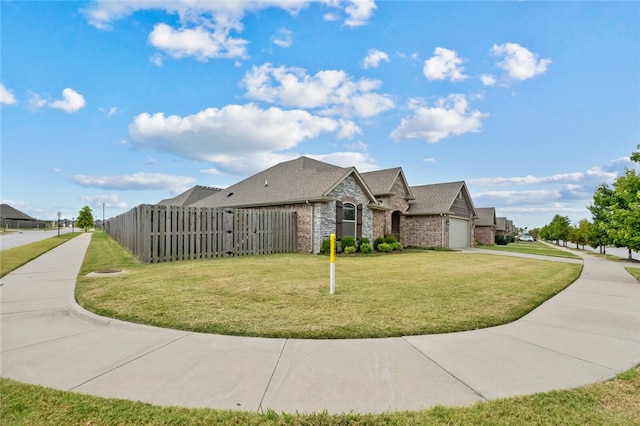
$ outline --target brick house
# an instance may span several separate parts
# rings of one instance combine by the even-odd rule
[[[492,245],[495,243],[496,227],[496,217],[495,208],[491,207],[477,209],[478,217],[475,221],[475,229],[474,227],[475,240],[484,245]]]
[[[409,202],[409,208],[405,214],[401,226],[402,243],[406,246],[458,248],[472,247],[474,239],[474,233],[473,220],[477,217],[477,213],[466,185],[464,181],[453,182],[409,187],[415,199]]]
[[[318,253],[323,240],[335,233],[339,241],[344,236],[365,237],[372,240],[380,236],[395,235],[404,246],[469,247],[473,239],[472,219],[477,215],[464,182],[409,187],[401,167],[359,174],[355,167],[341,167],[304,157],[299,158],[276,165],[222,190],[215,188],[197,186],[171,199],[163,200],[159,204],[199,207],[214,207],[276,209],[295,211],[297,215],[298,252]]]

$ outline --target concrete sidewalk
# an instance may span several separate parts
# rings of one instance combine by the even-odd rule
[[[91,236],[87,233],[60,246],[3,278],[0,285],[1,311],[0,373],[3,377],[81,393],[138,400],[156,404],[256,411],[270,409],[280,412],[374,413],[428,408],[436,404],[465,405],[484,400],[572,387],[607,379],[640,363],[640,285],[623,268],[624,264],[586,257],[582,276],[567,289],[515,323],[482,330],[448,334],[377,339],[335,340],[268,339],[199,334],[131,324],[92,315],[76,305],[73,296],[76,277]]]

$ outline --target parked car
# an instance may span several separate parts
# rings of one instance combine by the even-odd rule
[[[533,236],[529,235],[521,235],[520,237],[519,235],[519,240],[522,241],[532,242],[536,240],[535,239]]]

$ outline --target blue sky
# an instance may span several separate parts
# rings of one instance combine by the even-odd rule
[[[636,165],[627,159],[640,140],[640,2],[532,2],[326,1],[148,1],[46,2],[1,1],[1,200],[35,217],[54,220],[58,211],[69,219],[87,204],[101,220],[103,202],[107,219],[144,203],[156,203],[196,184],[224,187],[277,163],[304,155],[342,166],[355,166],[360,172],[402,166],[410,185],[465,180],[477,207],[491,207],[523,228],[547,225],[555,214],[567,215],[574,222],[591,217],[587,209],[595,188]]]

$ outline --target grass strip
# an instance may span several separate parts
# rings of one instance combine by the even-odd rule
[[[3,426],[24,425],[46,425],[55,424],[96,426],[103,425],[290,425],[294,426],[311,425],[357,425],[361,426],[394,425],[422,425],[431,426],[454,425],[591,425],[608,425],[628,426],[640,424],[640,368],[636,367],[621,374],[611,380],[570,390],[555,391],[478,403],[468,407],[447,407],[437,406],[428,410],[364,415],[353,414],[331,415],[326,413],[304,414],[280,414],[270,411],[263,413],[237,411],[154,406],[150,404],[116,399],[109,399],[46,388],[17,382],[7,379],[0,379],[0,422]]]
[[[516,241],[516,242],[505,245],[479,246],[479,248],[498,251],[519,253],[546,256],[567,258],[576,259],[581,259],[580,257],[570,252],[554,248],[546,244],[539,242],[524,242]]]
[[[79,235],[79,231],[72,233],[65,233],[59,236],[55,236],[50,238],[20,246],[0,251],[0,278],[52,249]]]
[[[142,265],[117,244],[100,233],[95,233],[89,247],[76,288],[76,298],[83,307],[98,314],[123,320],[169,328],[219,334],[284,338],[363,338],[429,334],[476,329],[507,323],[519,318],[565,288],[579,276],[583,265],[521,258],[454,252],[406,251],[398,254],[340,257],[336,263],[336,295],[329,295],[329,262],[328,257],[304,254],[286,254],[236,257]],[[85,275],[101,269],[126,269],[126,274],[109,277],[92,278]]]

